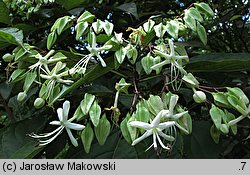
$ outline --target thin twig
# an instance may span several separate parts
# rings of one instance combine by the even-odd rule
[[[9,120],[13,123],[17,122],[16,121],[13,114],[11,110],[7,104],[5,100],[0,93],[0,100],[3,105],[3,106],[5,109],[8,115]]]

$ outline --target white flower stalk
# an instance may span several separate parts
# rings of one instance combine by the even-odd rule
[[[150,149],[153,145],[155,150],[156,150],[158,146],[157,145],[157,141],[158,141],[162,148],[169,150],[170,149],[169,147],[164,145],[160,137],[160,136],[166,140],[170,141],[174,141],[176,139],[172,136],[167,135],[162,131],[168,128],[170,128],[175,125],[176,122],[175,121],[171,121],[160,123],[161,120],[163,115],[166,111],[167,110],[162,110],[162,111],[157,114],[157,115],[150,124],[148,123],[143,122],[139,121],[133,121],[129,123],[130,126],[140,128],[146,130],[146,132],[140,137],[134,140],[132,144],[133,146],[135,145],[146,138],[152,135],[153,135],[153,144],[147,149]]]
[[[165,65],[170,64],[170,74],[171,82],[170,82],[173,86],[173,83],[175,83],[173,87],[174,90],[178,90],[181,84],[178,87],[177,80],[177,79],[180,73],[182,74],[186,74],[186,72],[183,68],[182,63],[183,60],[188,61],[188,56],[180,56],[175,54],[174,45],[173,41],[170,38],[169,40],[169,44],[170,52],[169,54],[163,53],[164,52],[158,50],[154,50],[155,53],[160,56],[166,59],[162,62],[154,65],[150,68],[155,70]]]
[[[58,137],[63,131],[65,129],[67,132],[72,144],[76,147],[78,146],[78,142],[77,141],[73,135],[71,131],[71,129],[76,130],[81,130],[85,128],[85,126],[80,124],[72,123],[71,122],[76,118],[72,117],[72,118],[68,120],[68,116],[70,107],[70,103],[69,101],[65,101],[63,104],[63,108],[58,108],[57,111],[59,121],[54,121],[50,122],[51,125],[55,125],[59,126],[58,128],[53,131],[52,132],[39,135],[35,134],[31,134],[28,136],[31,136],[33,138],[40,139],[39,142],[40,144],[38,145],[42,146],[46,145],[50,143]]]
[[[30,66],[29,67],[30,70],[36,70],[38,68],[39,73],[40,75],[40,70],[41,70],[45,73],[47,74],[51,72],[50,71],[48,67],[49,64],[58,62],[59,61],[68,58],[66,57],[61,57],[57,58],[51,57],[55,52],[55,50],[51,50],[46,54],[48,55],[42,56],[42,55],[38,53],[39,54],[35,55],[35,58],[39,59],[37,60],[39,61],[34,64]]]

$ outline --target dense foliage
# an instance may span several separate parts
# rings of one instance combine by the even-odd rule
[[[248,0],[204,1],[177,1],[95,0],[0,0],[0,51],[2,59],[0,61],[1,76],[0,81],[0,158],[250,158],[250,89],[249,85],[250,51],[250,9]]]

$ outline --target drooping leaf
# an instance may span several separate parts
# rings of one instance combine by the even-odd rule
[[[88,114],[91,107],[95,99],[95,96],[91,94],[85,93],[84,98],[81,102],[80,107],[81,105],[81,109],[84,115],[87,115]]]
[[[120,126],[121,131],[123,136],[127,142],[131,144],[132,142],[132,138],[131,140],[130,134],[128,129],[128,125],[127,124],[131,116],[128,114],[130,113],[128,113],[121,123]]]
[[[85,152],[88,153],[89,153],[93,139],[94,139],[94,132],[89,122],[86,127],[84,129],[81,134],[81,138],[84,148]]]
[[[27,73],[23,87],[24,92],[25,91],[28,91],[32,84],[35,80],[37,76],[36,72],[31,72]]]
[[[194,3],[195,7],[202,13],[212,17],[214,16],[214,12],[213,11],[209,6],[209,5],[203,2],[199,3]]]
[[[219,142],[220,137],[221,133],[220,132],[215,126],[216,125],[212,125],[211,130],[210,128],[210,132],[211,136],[216,144],[220,143]]]
[[[139,18],[137,10],[137,5],[133,2],[129,2],[131,3],[125,3],[117,7],[116,8],[125,12],[127,12],[127,13],[132,15],[137,19]]]
[[[115,52],[115,57],[119,64],[122,64],[125,58],[127,51],[127,49],[123,47],[120,48],[120,49]]]
[[[197,23],[197,33],[200,39],[205,46],[207,43],[207,36],[205,28],[198,22]]]
[[[203,18],[197,9],[193,7],[189,8],[191,9],[188,9],[191,16],[198,21],[202,23],[203,22]]]
[[[49,34],[47,40],[47,49],[50,50],[52,46],[53,46],[57,39],[57,35],[56,32],[53,32]]]
[[[22,31],[16,28],[0,28],[0,42],[2,43],[20,45],[18,46],[23,46],[23,35]]]
[[[176,39],[178,38],[179,27],[179,23],[177,21],[173,20],[171,20],[168,24],[167,22],[166,28],[167,32],[171,35],[170,36]]]
[[[96,127],[98,126],[101,114],[101,108],[95,100],[91,107],[89,111],[89,115],[92,122],[95,127]]]
[[[212,119],[217,129],[220,129],[222,120],[222,116],[224,115],[224,112],[220,109],[214,105],[212,105],[212,107],[209,112]]]
[[[85,22],[89,22],[89,23],[93,22],[93,21],[95,17],[96,16],[87,11],[86,11],[77,19],[77,23]]]
[[[231,106],[227,100],[227,94],[226,94],[222,92],[215,92],[217,93],[212,93],[214,99],[214,103],[218,106],[223,107],[230,108]]]
[[[187,26],[188,27],[195,32],[197,27],[196,26],[196,20],[191,16],[189,11],[187,11],[189,10],[185,11],[185,15],[183,19],[184,19],[185,23]]]
[[[9,24],[11,24],[11,21],[8,8],[7,8],[5,3],[1,0],[0,3],[0,23]]]
[[[110,132],[111,125],[109,121],[107,120],[106,115],[105,113],[100,120],[99,123],[94,129],[96,137],[100,145],[104,145],[107,138]]]

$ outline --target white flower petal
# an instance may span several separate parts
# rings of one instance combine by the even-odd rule
[[[132,146],[136,145],[138,143],[151,135],[152,135],[153,131],[152,133],[152,130],[149,130],[145,132],[142,136],[138,138],[133,141]]]
[[[58,108],[57,111],[58,116],[59,120],[59,121],[63,121],[63,109],[62,108]]]
[[[63,116],[62,121],[67,121],[70,107],[70,102],[69,101],[65,101],[63,104]]]
[[[71,129],[66,128],[66,130],[70,139],[72,144],[76,147],[78,146],[78,142],[77,141],[74,137],[71,131],[69,130]]]
[[[85,126],[80,124],[68,122],[68,121],[64,123],[66,128],[77,130],[81,130],[85,128]]]
[[[159,125],[160,121],[163,116],[163,113],[164,115],[166,111],[165,110],[161,110],[153,120],[151,123],[154,127]]]
[[[166,140],[170,141],[174,141],[176,139],[172,136],[167,135],[161,131],[158,131],[158,134]]]
[[[176,122],[175,125],[176,126],[181,130],[187,134],[191,134],[187,131],[189,130],[187,130],[181,126]]]
[[[173,111],[175,106],[176,106],[178,99],[179,98],[178,95],[172,95],[170,99],[169,110],[169,114],[172,115],[173,115]]]
[[[175,125],[176,122],[174,121],[167,121],[169,122],[160,123],[157,128],[160,128],[158,129],[163,130],[172,126]]]
[[[170,148],[164,145],[160,138],[158,134],[156,134],[158,142],[160,143],[161,147],[167,150],[171,149]]]
[[[130,126],[139,128],[147,130],[154,128],[153,127],[151,124],[139,121],[133,121],[129,122],[129,124]]]
[[[184,115],[188,113],[188,111],[184,111],[184,112],[179,113],[172,116],[171,118],[175,119],[176,120],[177,120]]]
[[[53,121],[48,124],[55,125],[61,125],[61,122],[59,121]]]
[[[169,38],[169,43],[170,51],[170,55],[174,55],[174,44],[172,40],[170,39]]]

